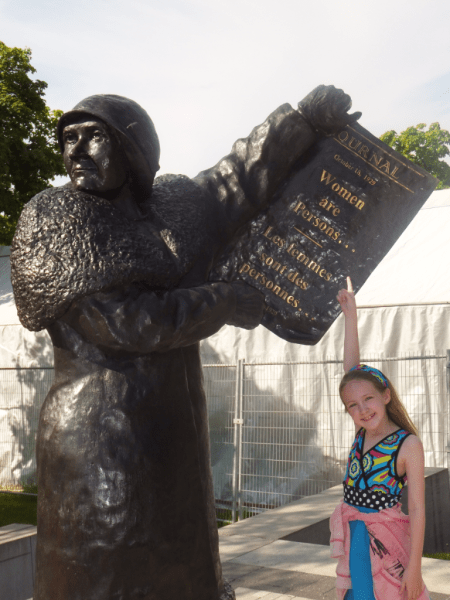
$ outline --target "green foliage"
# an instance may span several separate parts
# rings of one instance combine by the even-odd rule
[[[445,189],[450,188],[450,165],[445,161],[445,157],[450,156],[450,132],[441,128],[438,122],[431,124],[428,130],[425,130],[426,125],[422,123],[414,127],[410,127],[399,134],[392,130],[385,133],[379,138],[384,142],[410,160],[421,167],[441,181],[435,189]]]
[[[63,111],[51,111],[46,104],[44,97],[47,84],[39,80],[32,80],[28,75],[37,72],[30,63],[31,53],[30,49],[10,48],[0,41],[0,245],[10,245],[18,218],[25,203],[33,196],[44,189],[50,187],[50,181],[57,175],[65,175],[65,170],[56,139],[56,124]]]

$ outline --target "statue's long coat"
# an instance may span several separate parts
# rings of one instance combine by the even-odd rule
[[[38,478],[39,482],[37,564],[34,600],[217,600],[224,593],[219,556],[210,460],[207,416],[198,341],[218,331],[226,322],[233,322],[237,300],[232,286],[225,283],[205,284],[213,259],[246,220],[266,205],[297,159],[316,137],[299,112],[284,104],[248,137],[235,143],[231,154],[193,180],[178,177],[157,179],[151,200],[143,206],[146,215],[136,227],[156,231],[165,242],[168,257],[178,268],[177,289],[159,293],[140,283],[121,279],[104,285],[101,275],[98,292],[73,296],[63,315],[46,324],[54,346],[55,380],[41,411],[37,444]],[[13,274],[17,282],[24,276],[23,249],[20,242],[26,222],[26,207],[12,253]],[[34,310],[22,289],[20,307],[24,321]],[[256,326],[249,315],[246,326]]]

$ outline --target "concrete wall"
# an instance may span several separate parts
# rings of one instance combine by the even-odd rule
[[[0,597],[4,600],[31,600],[33,593],[35,571],[36,527],[30,525],[12,524],[0,528]]]

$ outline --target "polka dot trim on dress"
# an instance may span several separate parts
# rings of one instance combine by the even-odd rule
[[[400,501],[401,497],[392,495],[387,493],[382,493],[378,491],[362,490],[355,488],[344,483],[344,501],[350,505],[380,510],[394,506]]]

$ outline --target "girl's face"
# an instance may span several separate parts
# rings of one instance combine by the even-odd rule
[[[362,427],[371,433],[376,434],[382,432],[389,422],[386,407],[390,400],[390,390],[387,389],[383,392],[379,392],[373,384],[368,381],[362,380],[352,380],[342,389],[342,399],[350,415],[358,428]]]

